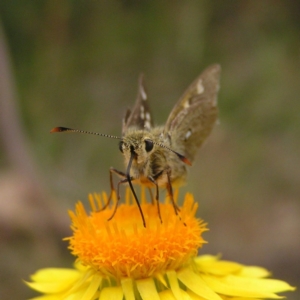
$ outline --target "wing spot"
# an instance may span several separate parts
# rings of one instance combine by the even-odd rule
[[[149,121],[147,120],[144,124],[144,128],[147,129],[151,130],[149,129],[151,129],[151,125]]]
[[[184,108],[189,108],[190,107],[190,103],[188,99],[187,101],[184,102],[183,105]]]
[[[191,136],[192,132],[190,129],[186,132],[185,136],[185,140],[186,140]]]
[[[202,94],[204,92],[204,88],[202,79],[200,79],[197,84],[197,92],[198,94]]]
[[[149,129],[151,129],[151,116],[149,112],[146,112],[145,115],[145,119],[146,119],[144,124],[144,128]]]
[[[147,95],[145,91],[143,86],[141,84],[140,89],[140,93],[143,100],[146,101],[147,99]]]

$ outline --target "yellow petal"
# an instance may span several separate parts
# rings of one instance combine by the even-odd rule
[[[56,268],[46,268],[44,269],[38,270],[38,271],[29,277],[33,280],[31,281],[42,282],[55,282],[63,280],[75,280],[79,278],[80,274],[77,270],[72,269]]]
[[[194,260],[198,265],[198,262],[211,262],[216,261],[220,259],[220,256],[218,256],[206,254],[206,255],[197,256]]]
[[[87,271],[89,267],[88,266],[84,266],[78,259],[77,261],[75,261],[74,265],[75,269],[79,270],[79,271],[83,272]]]
[[[189,290],[186,292],[187,296],[185,296],[190,298],[185,298],[183,299],[192,300],[209,300],[211,299],[204,298],[200,296]],[[223,296],[222,295],[221,299],[224,300]],[[235,300],[233,299],[227,299],[230,300]],[[248,299],[246,300],[250,300],[250,299]],[[254,300],[252,298],[251,300]]]
[[[248,285],[253,286],[253,288],[259,289],[262,291],[277,293],[288,291],[293,291],[296,289],[295,288],[291,286],[286,282],[281,280],[273,279],[260,279],[254,278],[244,279],[246,278],[231,275],[226,278],[226,281],[230,284],[234,284],[236,283],[240,285],[245,284],[245,286]]]
[[[160,300],[177,300],[174,296],[171,290],[166,290],[164,291],[159,293]],[[181,300],[183,300],[182,297]]]
[[[227,282],[230,284],[234,284],[236,281],[239,285],[246,281],[246,283],[253,286],[253,288],[257,287],[261,290],[265,290],[265,291],[277,293],[287,291],[292,291],[296,289],[287,283],[281,280],[273,279],[247,279],[240,277],[231,275],[227,277]]]
[[[74,283],[82,275],[77,270],[71,269],[49,268],[45,269],[41,269],[34,274],[30,276],[33,282],[24,282],[31,288],[42,293],[49,294],[60,293],[65,291],[71,287]]]
[[[94,272],[94,271],[90,269],[83,273],[83,274],[72,286],[68,291],[68,294],[72,294],[81,289],[86,289],[88,286],[90,282],[90,278],[93,276]]]
[[[195,258],[194,260],[200,272],[207,273],[217,275],[228,275],[233,273],[237,273],[240,276],[257,278],[261,278],[269,276],[271,274],[265,268],[254,266],[246,266],[239,264],[235,262],[227,261],[223,261],[225,260],[220,261],[218,256],[207,255],[203,255]]]
[[[261,267],[253,266],[244,266],[240,272],[237,274],[240,276],[246,277],[259,278],[263,278],[269,276],[270,276],[270,272],[265,269]]]
[[[241,272],[241,271],[244,267],[243,265],[235,262],[222,260],[219,259],[219,256],[205,255],[201,255],[203,256],[196,257],[194,260],[197,266],[199,271],[202,273],[206,273],[215,275],[220,276],[235,273]]]
[[[55,294],[63,292],[67,290],[72,285],[72,281],[70,282],[62,281],[64,282],[54,282],[48,283],[30,282],[25,282],[29,287],[39,292],[47,294]]]
[[[236,273],[242,270],[243,266],[240,264],[234,262],[226,261],[208,261],[206,262],[201,262],[197,263],[198,268],[202,273],[206,273],[219,276],[227,275],[229,274]]]
[[[92,279],[92,280],[89,285],[85,293],[81,299],[82,300],[90,300],[94,299],[94,295],[95,295],[102,281],[102,277],[95,274]]]
[[[99,300],[122,300],[123,298],[123,292],[121,287],[105,287],[107,288],[103,288],[100,295]],[[125,299],[127,300],[127,298]]]
[[[251,297],[252,298],[246,297],[247,298],[243,297],[231,297],[229,298],[225,296],[224,297],[223,296],[224,300],[262,300],[257,298],[253,298]]]
[[[181,270],[177,273],[178,280],[179,279],[185,286],[196,294],[203,297],[203,298],[211,300],[222,300],[222,298],[213,291],[206,283],[206,282],[201,279],[201,277],[188,268],[185,268]]]
[[[155,275],[155,277],[159,283],[160,282],[164,287],[168,287],[168,285],[166,281],[164,276],[162,275],[164,274],[159,273]]]
[[[155,286],[154,280],[151,278],[147,278],[149,279],[136,280],[136,282],[137,288],[141,296],[142,300],[160,300],[157,290]]]
[[[85,295],[86,290],[88,287],[88,285],[84,285],[82,288],[77,291],[73,293],[68,293],[67,295],[63,295],[57,298],[57,299],[62,300],[79,300],[83,299],[84,293]]]
[[[159,293],[160,300],[177,300],[174,296],[171,290],[166,290]],[[180,300],[207,300],[203,298],[196,295],[197,298],[193,298],[190,294],[185,291],[181,290],[181,296]],[[194,293],[193,295],[195,295]]]
[[[167,274],[168,279],[171,291],[172,291],[174,296],[172,297],[177,300],[181,300],[182,298],[182,291],[179,286],[179,282],[178,281],[176,272],[173,269],[172,271],[168,271]]]
[[[125,278],[127,279],[122,279],[121,282],[122,289],[124,293],[125,297],[126,300],[135,300],[135,297],[133,287],[133,280],[130,278]]]
[[[57,295],[47,295],[43,296],[39,296],[34,298],[32,298],[28,300],[61,300],[61,297]]]
[[[247,297],[248,298],[242,297],[228,297],[223,295],[221,296],[223,300],[263,300],[261,299],[255,298],[249,297],[251,298]]]
[[[213,276],[205,275],[201,275],[204,280],[215,292],[226,295],[240,297],[248,297],[267,298],[276,299],[283,298],[275,294],[275,292],[285,291],[293,289],[286,283],[278,280],[268,279],[259,279],[247,278],[230,275],[223,278],[218,278]]]

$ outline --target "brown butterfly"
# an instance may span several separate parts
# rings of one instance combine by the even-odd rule
[[[187,175],[187,165],[191,165],[199,148],[211,132],[218,118],[217,95],[219,88],[220,66],[216,64],[209,67],[189,86],[172,110],[164,126],[153,126],[152,116],[149,108],[148,99],[144,84],[144,78],[140,75],[137,99],[133,109],[127,111],[123,123],[121,137],[61,127],[52,128],[51,132],[69,132],[86,133],[120,139],[119,148],[125,159],[126,171],[122,172],[114,168],[110,168],[111,194],[107,203],[104,208],[109,204],[112,194],[115,190],[112,176],[113,172],[122,178],[117,185],[117,191],[118,201],[120,197],[119,188],[121,184],[128,183],[130,187],[141,214],[144,226],[146,226],[145,219],[132,183],[137,183],[150,188],[154,187],[159,217],[161,221],[159,206],[159,187],[166,188],[171,199],[176,215],[179,210],[174,201],[172,187],[178,187],[185,183]],[[110,219],[114,216],[117,208],[117,203]]]

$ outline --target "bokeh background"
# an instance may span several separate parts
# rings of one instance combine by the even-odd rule
[[[67,209],[72,209],[79,198],[87,204],[87,194],[109,189],[108,169],[111,165],[122,170],[124,165],[115,140],[86,135],[62,134],[50,135],[49,130],[56,126],[65,126],[116,135],[120,135],[123,113],[136,99],[138,73],[144,72],[152,110],[157,124],[163,124],[173,106],[185,89],[204,68],[213,63],[220,63],[222,67],[221,89],[219,94],[220,122],[198,155],[189,175],[188,185],[180,192],[191,191],[200,203],[199,215],[209,223],[210,230],[205,236],[209,242],[200,253],[222,254],[223,258],[268,268],[274,276],[299,287],[300,281],[300,116],[300,1],[224,1],[220,0],[212,1],[67,1],[51,0],[37,1],[1,0],[0,5],[0,269],[0,299],[25,299],[36,295],[23,284],[36,269],[46,267],[70,267],[73,261],[62,238],[70,234]],[[288,294],[288,299],[300,299],[298,291]]]

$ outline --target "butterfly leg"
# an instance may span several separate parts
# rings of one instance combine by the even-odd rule
[[[170,198],[174,209],[175,214],[178,215],[178,213],[180,210],[178,206],[176,205],[173,194],[173,190],[171,182],[171,168],[168,168],[166,171],[168,181],[166,187]]]
[[[115,190],[113,183],[112,173],[114,173],[123,178],[123,179],[118,182],[117,191],[117,202],[115,206],[114,210],[111,216],[108,220],[111,220],[114,216],[117,210],[118,205],[120,198],[120,185],[124,183],[129,183],[130,188],[133,194],[139,210],[141,215],[144,227],[146,227],[146,224],[144,216],[142,210],[131,181],[133,180],[133,178],[120,171],[119,171],[116,169],[111,167],[110,170],[110,175],[111,193],[107,203],[106,204],[103,209],[107,207],[111,201],[112,195]]]
[[[126,177],[125,179],[123,179],[118,182],[117,189],[117,201],[112,214],[108,219],[109,222],[114,216],[117,210],[118,205],[120,198],[120,185],[124,183],[127,183],[128,181]]]
[[[125,173],[122,172],[112,167],[111,167],[109,171],[110,173],[110,187],[111,189],[109,197],[107,202],[101,209],[101,211],[105,209],[109,206],[110,203],[112,198],[113,192],[115,192],[115,190],[113,180],[113,173],[118,175],[119,176],[123,178],[127,178],[126,177]]]
[[[159,189],[158,185],[156,181],[152,176],[148,176],[148,179],[154,184],[156,188],[156,192],[155,199],[157,203],[157,209],[159,218],[161,223],[162,223],[161,213],[160,212],[159,197]]]

